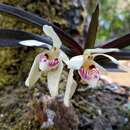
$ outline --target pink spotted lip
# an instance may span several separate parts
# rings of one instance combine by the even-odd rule
[[[58,66],[60,62],[59,61],[57,58],[52,60],[48,60],[46,56],[44,54],[40,54],[39,59],[40,62],[44,64],[45,63],[46,64],[47,62],[47,67],[48,65],[49,69],[57,67],[57,64]]]
[[[87,70],[86,72],[82,66],[79,70],[79,73],[81,77],[85,80],[90,80],[90,76],[88,75]]]
[[[99,77],[99,71],[95,68],[93,68],[89,70],[85,71],[83,67],[81,67],[78,72],[79,72],[79,74],[83,80],[85,80],[98,79]]]
[[[54,67],[59,64],[59,60],[57,59],[52,59],[54,60],[50,60],[48,64],[49,67]]]

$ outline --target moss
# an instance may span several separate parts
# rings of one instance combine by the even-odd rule
[[[36,49],[30,48],[24,47],[26,48],[0,48],[0,58],[1,56],[0,65],[0,87],[8,85],[16,84],[20,81],[24,80],[27,75],[27,73],[28,73],[34,58],[37,54],[39,52],[41,52],[41,49]]]
[[[0,48],[0,58],[1,56],[0,65],[0,87],[4,87],[2,86],[17,84],[18,82],[19,81],[24,80],[30,68],[32,62],[34,58],[39,51],[39,49],[28,48],[24,47],[26,48]],[[64,19],[60,17],[62,17],[63,12],[69,8],[69,2],[66,0],[62,0],[62,2],[57,3],[57,2],[49,0],[41,1],[43,2],[36,0],[38,1],[32,1],[28,0],[24,1],[18,0],[1,0],[1,3],[4,3],[22,8],[30,12],[36,13],[42,17],[47,18],[49,21],[54,22],[55,22],[61,25],[66,23]],[[28,32],[32,32],[38,34],[42,34],[42,29],[40,29],[28,23],[24,23],[20,20],[14,17],[10,16],[6,14],[1,13],[0,16],[0,22],[1,28],[8,29],[14,29],[23,30]],[[53,3],[53,7],[52,5]]]

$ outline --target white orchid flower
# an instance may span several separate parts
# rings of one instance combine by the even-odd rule
[[[89,87],[95,88],[100,77],[100,74],[105,74],[107,71],[100,65],[94,61],[94,58],[101,55],[102,56],[103,56],[109,59],[114,63],[118,65],[119,68],[125,71],[128,71],[128,68],[121,64],[118,60],[111,56],[106,54],[104,54],[102,53],[115,52],[119,51],[119,49],[105,49],[97,48],[95,49],[87,49],[85,50],[83,55],[76,56],[71,58],[68,64],[68,68],[76,70],[78,70],[79,76],[80,74],[81,79],[87,83],[88,83]]]
[[[60,39],[52,27],[47,25],[44,25],[43,28],[44,33],[51,38],[53,42],[53,47],[49,46],[50,49],[47,51],[43,52],[36,56],[35,60],[34,61],[27,79],[25,83],[26,86],[33,86],[35,83],[40,77],[43,71],[47,73],[48,86],[51,96],[55,97],[56,96],[58,95],[58,87],[60,79],[61,74],[63,69],[63,62],[67,64],[69,60],[69,58],[67,56],[60,48],[62,44],[61,40]],[[20,44],[27,46],[41,46],[45,44],[46,44],[39,41],[33,40],[28,40],[20,42]]]

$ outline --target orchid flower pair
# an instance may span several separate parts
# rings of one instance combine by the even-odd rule
[[[116,64],[118,64],[120,68],[127,71],[127,68],[120,64],[118,60],[115,59],[115,58],[103,53],[111,52],[116,51],[120,51],[117,49],[102,49],[98,48],[94,49],[86,49],[82,55],[77,56],[73,57],[69,60],[67,56],[60,48],[62,44],[61,40],[60,39],[51,26],[45,25],[44,24],[43,29],[44,33],[51,38],[53,42],[53,46],[48,48],[50,49],[37,55],[34,61],[31,69],[27,79],[25,83],[26,86],[33,86],[35,83],[40,77],[42,73],[42,72],[47,73],[47,76],[48,88],[52,97],[54,97],[58,95],[58,88],[61,75],[63,68],[63,62],[67,65],[69,69],[70,69],[66,86],[66,89],[64,97],[64,102],[65,106],[69,106],[71,97],[72,97],[76,89],[77,84],[73,78],[73,74],[74,70],[78,70],[79,76],[80,74],[81,79],[88,83],[89,87],[95,88],[100,77],[100,74],[103,74],[107,72],[104,68],[94,61],[94,58],[99,55],[104,56],[108,58],[113,62]],[[40,46],[46,44],[39,41],[33,40],[28,40],[20,42],[20,44],[27,46]]]

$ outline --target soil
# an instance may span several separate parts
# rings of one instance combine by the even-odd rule
[[[95,89],[86,89],[85,90],[86,86],[78,88],[72,100],[73,108],[75,112],[73,113],[77,115],[78,115],[79,121],[79,123],[78,130],[130,130],[130,109],[128,103],[128,99],[130,92],[129,88],[125,86],[120,86],[116,84],[106,85],[107,84],[102,84],[99,88]],[[17,86],[7,86],[1,89],[0,92],[0,130],[40,130],[40,123],[36,120],[34,115],[32,113],[31,103],[32,101],[32,93],[34,93],[34,90],[30,90],[23,85],[19,85]],[[126,92],[118,91],[114,91],[115,88],[127,90]],[[54,127],[52,127],[48,130],[59,130]],[[62,118],[66,117],[66,113]]]

